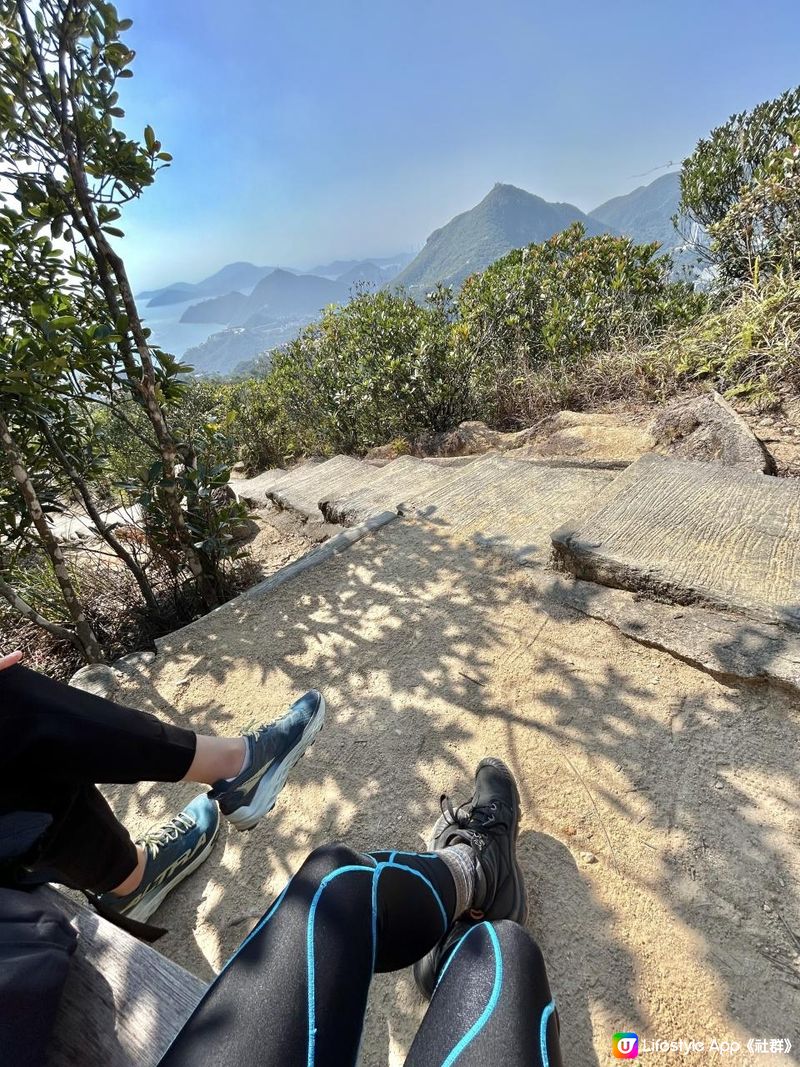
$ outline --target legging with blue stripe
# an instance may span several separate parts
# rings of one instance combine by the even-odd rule
[[[456,890],[447,866],[433,855],[386,852],[363,855],[338,844],[314,850],[213,984],[161,1062],[166,1067],[350,1067],[357,1061],[371,975],[407,967],[427,953],[452,924]],[[557,1022],[540,951],[521,926],[507,921],[463,926],[465,932],[450,955],[406,1062],[407,1067],[493,1067],[561,1067]]]

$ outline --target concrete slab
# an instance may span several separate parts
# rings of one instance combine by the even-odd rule
[[[550,530],[579,509],[590,506],[614,476],[608,472],[549,467],[491,454],[473,459],[467,465],[442,467],[410,457],[402,457],[381,470],[363,490],[351,497],[323,503],[323,511],[330,520],[348,524],[361,521],[373,514],[387,510],[415,511],[430,522],[442,524],[471,540],[526,563],[547,561],[551,554]]]
[[[229,483],[239,499],[251,505],[263,507],[267,500],[267,492],[280,482],[287,473],[286,468],[275,468],[263,472],[253,477],[244,479],[232,479]]]
[[[564,524],[551,535],[557,557],[575,576],[649,595],[656,599],[715,608],[800,630],[800,483],[790,479],[778,479],[716,464],[669,459],[652,454],[643,457],[617,477],[588,516]]]
[[[321,517],[319,502],[328,495],[342,495],[356,492],[375,477],[376,472],[373,466],[347,456],[340,455],[317,465],[294,468],[268,490],[267,497],[282,507],[290,508],[308,517],[317,519]]]
[[[546,466],[497,456],[487,456],[458,471],[452,471],[449,483],[420,513],[430,520],[443,522],[461,536],[519,562],[546,564],[553,553],[549,532],[567,517],[589,508],[614,477],[611,472]]]
[[[337,494],[333,490],[323,499],[322,512],[328,521],[351,525],[365,521],[371,517],[387,510],[409,512],[428,503],[436,491],[447,485],[454,474],[453,469],[440,467],[411,456],[403,456],[378,469],[371,467],[371,477],[360,487],[351,492]]]
[[[800,635],[775,624],[754,621],[719,611],[686,605],[665,604],[646,599],[631,592],[554,575],[541,588],[542,598],[613,626],[625,636],[647,647],[664,651],[728,684],[771,682],[800,694]]]

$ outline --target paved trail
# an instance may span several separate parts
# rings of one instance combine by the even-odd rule
[[[252,718],[269,719],[309,686],[322,687],[330,704],[327,728],[298,769],[270,818],[249,836],[224,831],[213,858],[158,913],[171,931],[158,947],[206,979],[224,962],[311,847],[336,837],[360,847],[417,847],[435,817],[441,791],[466,795],[477,759],[491,753],[507,759],[519,778],[525,814],[519,843],[531,898],[530,928],[544,949],[562,1021],[565,1062],[580,1067],[611,1063],[611,1033],[629,1028],[650,1039],[790,1037],[800,1046],[800,961],[789,931],[800,933],[797,761],[800,708],[797,699],[762,687],[730,688],[666,655],[633,643],[605,624],[575,614],[540,596],[548,577],[521,570],[421,522],[402,520],[363,540],[330,563],[311,570],[272,593],[211,615],[172,637],[154,663],[124,685],[117,698],[198,728],[234,733]],[[408,973],[376,981],[362,1059],[368,1065],[400,1064],[422,1010]],[[192,786],[153,786],[109,791],[118,810],[133,830],[143,829],[188,799]],[[797,1062],[793,1056],[769,1056],[771,1066]],[[675,1063],[675,1057],[651,1055],[650,1064]],[[721,1062],[762,1062],[740,1054]]]

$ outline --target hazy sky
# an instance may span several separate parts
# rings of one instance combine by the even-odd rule
[[[496,181],[510,182],[552,200],[570,201],[585,210],[656,177],[668,161],[680,162],[700,136],[729,116],[800,82],[800,3],[796,0],[510,0],[289,0],[280,4],[267,0],[118,0],[120,15],[135,19],[126,41],[137,50],[134,80],[119,83],[129,129],[138,133],[148,121],[176,161],[125,215],[123,251],[138,289],[178,280],[196,281],[233,259],[307,267],[330,259],[373,256],[420,248],[429,232],[480,200]]]

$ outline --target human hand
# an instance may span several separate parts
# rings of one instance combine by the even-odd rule
[[[23,653],[18,650],[6,655],[0,657],[0,671],[18,663],[23,659]]]

